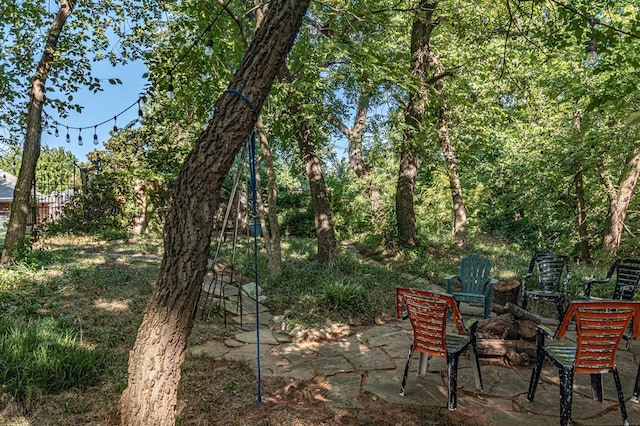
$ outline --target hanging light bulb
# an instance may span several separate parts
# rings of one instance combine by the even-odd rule
[[[59,131],[58,129],[57,124],[56,122],[55,129],[54,133],[55,137],[59,137]]]
[[[206,56],[212,56],[213,52],[213,41],[212,39],[208,39],[204,52]]]
[[[168,84],[167,93],[167,98],[170,99],[174,99],[175,95],[174,92],[174,88],[172,83],[170,83]]]
[[[71,142],[70,138],[69,129],[67,125],[66,130],[67,130],[66,135],[66,143],[70,143]]]
[[[97,126],[94,126],[93,145],[98,145],[99,141],[98,143],[97,129]]]
[[[142,104],[142,100],[140,99],[138,99],[138,117],[142,118],[143,116]]]
[[[119,130],[117,126],[117,116],[114,116],[114,125],[112,131],[113,131],[113,135],[115,136],[117,135]]]
[[[82,135],[81,137],[81,132],[82,128],[79,128],[78,143],[79,146],[82,146],[83,144]]]
[[[589,65],[595,65],[598,59],[597,46],[597,41],[593,38],[589,43],[587,61]]]
[[[591,28],[592,37],[588,47],[587,64],[591,66],[595,65],[598,59],[597,46],[595,27],[598,22],[597,18],[592,18],[588,21]]]

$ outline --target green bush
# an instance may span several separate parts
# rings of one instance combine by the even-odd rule
[[[367,294],[361,285],[345,281],[339,280],[326,283],[322,289],[321,294],[321,299],[328,308],[336,312],[351,314],[358,314],[366,311],[368,303],[367,300]]]
[[[64,233],[87,234],[99,235],[108,240],[121,239],[128,237],[127,230],[131,223],[134,211],[131,207],[133,198],[131,185],[126,175],[119,173],[106,172],[99,175],[93,176],[87,183],[82,193],[78,194],[68,203],[64,210],[64,214],[56,223],[49,225],[44,232],[53,235]]]
[[[27,402],[37,395],[62,391],[69,388],[86,386],[95,382],[107,364],[105,351],[87,349],[79,342],[71,331],[51,319],[42,319],[27,321],[5,318],[0,321],[0,383],[3,393],[8,393],[21,402]]]
[[[293,192],[286,189],[281,189],[279,193],[278,206],[278,218],[282,235],[290,237],[311,237],[315,236],[314,212],[309,193],[304,191],[298,192]]]

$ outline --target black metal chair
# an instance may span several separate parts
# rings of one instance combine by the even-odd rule
[[[536,348],[537,355],[533,368],[527,396],[527,401],[533,401],[545,358],[549,358],[558,369],[560,378],[560,426],[570,425],[574,373],[590,374],[594,400],[603,401],[602,382],[602,373],[613,373],[620,409],[624,425],[629,425],[625,402],[619,375],[615,362],[615,355],[622,337],[634,318],[640,314],[640,302],[624,301],[575,301],[570,304],[564,317],[555,333],[542,325],[537,325]],[[564,336],[573,317],[575,317],[577,341],[575,346],[545,346],[545,336],[555,340]],[[632,334],[634,338],[638,338],[640,322],[636,319]],[[634,398],[638,397],[638,378],[635,385]]]
[[[530,300],[545,300],[555,302],[559,321],[562,321],[564,313],[564,304],[567,291],[567,287],[572,275],[570,263],[570,259],[567,255],[551,253],[536,253],[531,260],[527,274],[521,279],[522,299],[522,308],[526,310]],[[537,276],[537,285],[533,285],[532,277]]]
[[[605,278],[600,280],[592,280],[584,283],[584,296],[587,300],[591,298],[592,287],[608,284],[614,279],[614,288],[610,299],[615,300],[633,300],[637,288],[640,280],[640,260],[631,258],[621,258],[615,260],[608,271]]]

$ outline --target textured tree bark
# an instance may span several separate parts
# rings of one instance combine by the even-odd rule
[[[621,244],[625,221],[628,209],[635,187],[640,176],[640,152],[637,151],[628,157],[625,163],[626,173],[621,176],[618,186],[618,190],[616,191],[607,176],[603,174],[607,187],[610,199],[609,210],[605,226],[603,240],[605,246],[608,252],[612,257],[616,256],[618,248]]]
[[[580,250],[581,254],[581,260],[587,264],[591,264],[592,263],[588,232],[586,208],[582,168],[582,164],[577,164],[578,170],[575,176],[574,183],[576,194],[576,202]]]
[[[380,189],[376,183],[371,177],[371,167],[365,160],[362,150],[362,146],[368,111],[370,96],[362,93],[359,99],[354,122],[351,128],[348,127],[336,117],[330,116],[327,120],[342,133],[347,138],[348,144],[349,166],[357,177],[367,179],[367,189],[366,191],[369,196],[370,204],[373,216],[378,226],[384,228],[386,222],[384,212],[382,208],[382,198]]]
[[[223,181],[243,143],[248,137],[276,74],[282,65],[295,39],[308,5],[308,1],[273,0],[270,4],[264,24],[257,32],[230,85],[254,104],[256,112],[236,93],[226,92],[216,102],[216,115],[199,138],[180,171],[173,201],[168,213],[164,242],[165,251],[154,292],[148,305],[133,348],[130,353],[128,385],[121,396],[118,406],[118,412],[121,424],[128,426],[145,425],[163,426],[175,424],[178,383],[180,379],[180,368],[185,356],[186,341],[191,331],[198,293],[204,277],[213,229],[213,222]]]
[[[59,38],[67,19],[73,10],[76,1],[62,0],[60,4],[60,8],[55,17],[49,30],[43,54],[37,66],[35,74],[31,82],[30,97],[28,105],[27,125],[21,165],[17,179],[5,241],[0,263],[6,264],[14,261],[19,244],[24,239],[26,232],[27,219],[29,211],[29,194],[35,178],[36,167],[40,154],[42,129],[41,124],[43,104],[45,99],[45,83],[52,65]]]
[[[261,118],[259,118],[257,126],[258,135],[263,159],[265,161],[267,177],[267,190],[268,196],[267,203],[268,229],[269,233],[264,236],[266,242],[267,240],[269,245],[268,256],[268,264],[271,274],[276,276],[280,274],[282,265],[282,255],[279,224],[277,216],[277,191],[276,178],[274,164],[267,136],[263,126]]]
[[[579,241],[581,256],[581,260],[587,264],[591,264],[592,262],[590,251],[587,221],[586,206],[582,168],[582,164],[580,160],[578,160],[574,167],[576,171],[574,179],[574,185],[576,192],[576,201]],[[575,137],[579,137],[581,132],[581,126],[582,112],[577,110],[574,114],[573,129]]]
[[[400,149],[400,163],[396,191],[396,210],[398,237],[400,244],[407,246],[415,246],[417,242],[417,231],[414,204],[414,192],[418,166],[417,151],[416,145],[420,132],[429,92],[429,70],[435,58],[430,48],[430,36],[433,29],[437,26],[437,22],[431,19],[439,2],[421,0],[417,7],[416,16],[412,26],[411,45],[411,52],[413,63],[411,74],[420,84],[419,88],[411,93],[404,115],[405,126]]]
[[[337,254],[337,243],[332,222],[331,211],[328,194],[321,167],[321,163],[316,151],[312,138],[311,130],[307,122],[302,118],[297,129],[297,138],[307,176],[310,186],[310,190],[314,208],[314,218],[317,240],[317,257],[319,262],[326,262],[334,259]]]
[[[456,154],[451,144],[449,133],[449,127],[447,114],[448,110],[446,98],[439,112],[439,120],[438,135],[440,144],[449,173],[449,182],[453,205],[454,217],[453,236],[455,245],[462,248],[467,246],[467,238],[466,227],[467,219],[465,207],[463,201],[462,189],[459,174],[457,167],[457,159]]]
[[[332,221],[331,207],[320,161],[313,141],[312,130],[308,122],[302,113],[302,105],[294,100],[291,109],[291,116],[297,120],[296,126],[296,137],[309,183],[314,211],[314,218],[317,242],[317,258],[319,262],[326,262],[334,259],[337,254],[337,242]],[[291,83],[295,82],[295,77],[285,65],[280,71],[280,78],[284,81]],[[295,89],[290,87],[290,95],[295,94]]]
[[[146,187],[145,182],[141,179],[136,179],[134,187],[135,200],[136,212],[133,218],[132,231],[135,234],[141,234],[145,232],[148,224],[146,213],[147,213],[146,192]]]

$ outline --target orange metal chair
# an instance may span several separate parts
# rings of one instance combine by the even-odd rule
[[[622,301],[574,301],[569,306],[563,319],[555,333],[542,325],[537,325],[537,355],[533,369],[527,396],[527,401],[533,401],[544,360],[547,356],[559,370],[560,380],[560,422],[562,426],[571,424],[571,410],[574,373],[590,373],[594,399],[603,400],[601,373],[613,372],[624,426],[629,424],[620,378],[615,363],[615,355],[623,335],[631,323],[634,316],[640,315],[640,302]],[[577,336],[577,346],[545,346],[545,335],[553,339],[560,339],[564,336],[573,317],[575,317]],[[632,334],[637,339],[640,329],[640,320],[634,320]]]
[[[433,356],[446,357],[446,372],[448,392],[448,410],[455,410],[457,406],[457,376],[458,360],[461,353],[468,349],[470,354],[476,387],[479,391],[483,388],[476,348],[476,335],[477,321],[473,319],[469,329],[469,335],[454,335],[446,333],[446,322],[450,311],[459,333],[464,333],[468,330],[463,323],[455,299],[450,295],[431,291],[403,288],[396,288],[396,312],[399,317],[407,318],[411,321],[414,339],[410,348],[403,376],[400,395],[404,396],[406,381],[410,364],[415,349],[429,358]]]

